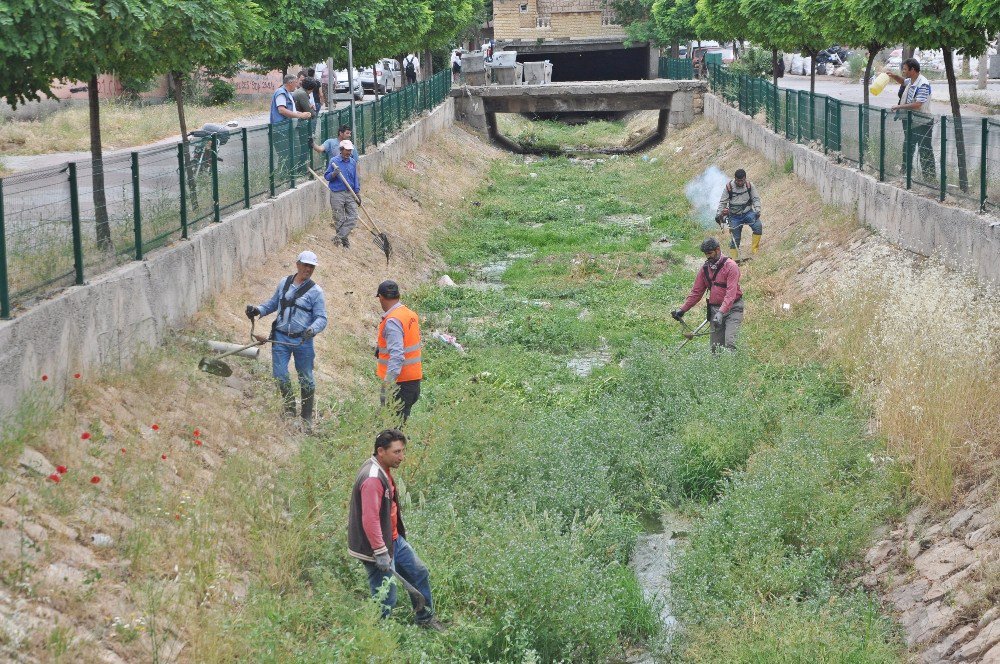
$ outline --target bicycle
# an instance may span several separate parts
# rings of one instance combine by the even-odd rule
[[[224,160],[212,146],[214,136],[217,146],[225,145],[230,137],[230,130],[239,126],[237,122],[231,121],[223,125],[212,123],[207,123],[197,130],[188,133],[187,138],[192,139],[193,153],[187,166],[187,177],[192,207],[196,210],[199,206],[197,194],[198,182],[203,173],[210,169],[212,156],[214,155],[218,163]]]

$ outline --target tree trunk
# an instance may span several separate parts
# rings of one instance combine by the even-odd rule
[[[914,57],[915,48],[904,44],[902,50],[902,60],[904,61],[910,58]]]
[[[966,54],[962,55],[961,76],[963,79],[967,79],[971,78],[970,57]]]
[[[183,147],[188,196],[193,210],[199,207],[197,196],[197,191],[193,165],[190,150],[190,143],[185,119],[183,98],[184,94],[184,72],[171,72],[170,77],[174,86],[174,92]]]
[[[679,59],[679,50],[680,46],[679,41],[675,39],[671,44],[671,53],[670,57],[673,59]]]
[[[373,73],[373,85],[374,89],[373,91],[376,102],[379,98],[378,84],[377,67],[377,63],[372,65]],[[382,75],[385,76],[385,73]]]
[[[103,167],[103,158],[101,134],[98,80],[98,74],[94,74],[91,78],[88,85],[88,92],[90,135],[92,162],[92,193],[95,211],[95,231],[98,247],[104,251],[113,252],[113,244],[108,214]]]
[[[862,81],[863,95],[863,100],[865,105],[870,105],[870,100],[869,81],[871,80],[874,61],[880,49],[874,44],[870,44],[867,50],[868,54],[864,77]]]
[[[962,192],[967,192],[969,187],[964,130],[961,117],[960,104],[958,100],[957,89],[952,50],[946,44],[942,49],[949,91],[950,102],[953,119],[953,127],[959,174],[959,185]]]
[[[818,52],[810,48],[807,52],[808,52],[810,56],[810,93],[815,94],[816,61],[816,57]]]
[[[778,83],[778,79],[777,75],[778,67],[778,52],[777,48],[772,48],[772,78],[773,84],[777,89]]]
[[[987,89],[988,75],[988,45],[987,50],[979,57],[978,72],[977,89],[982,90]]]
[[[423,57],[424,55],[424,65],[422,68],[423,80],[427,80],[433,76],[433,68],[432,53],[429,48],[424,50]]]

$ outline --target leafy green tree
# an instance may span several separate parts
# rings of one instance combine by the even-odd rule
[[[691,41],[697,36],[694,28],[693,21],[696,11],[696,5],[695,0],[654,0],[651,11],[653,25],[652,34],[658,43],[671,45],[672,57],[677,57],[679,43]]]
[[[7,0],[0,4],[0,61],[4,62],[0,70],[0,95],[14,108],[27,101],[38,100],[44,95],[51,94],[51,83],[63,75],[63,62],[74,54],[68,45],[81,40],[95,32],[98,15],[87,0],[68,0],[61,2],[30,0]]]
[[[874,60],[878,53],[888,46],[906,38],[906,34],[891,34],[881,22],[865,20],[864,16],[858,14],[855,0],[813,0],[811,7],[826,17],[822,26],[822,32],[827,42],[841,44],[855,48],[864,48],[867,54],[865,72],[861,82],[864,102],[868,104],[870,100],[868,84],[871,79]]]
[[[699,39],[707,39],[716,40],[720,42],[734,40],[746,40],[749,34],[748,25],[748,18],[743,12],[741,0],[696,0],[695,13],[691,21],[695,33]]]
[[[630,43],[643,42],[651,42],[657,45],[664,45],[656,37],[654,33],[655,29],[652,13],[653,0],[614,0],[610,3],[619,23],[625,29],[627,36],[626,41]]]
[[[771,49],[774,54],[776,49],[786,51],[801,51],[810,55],[811,62],[810,81],[810,91],[815,93],[815,80],[816,56],[821,49],[824,40],[822,29],[824,17],[818,12],[810,8],[805,0],[743,0],[741,6],[747,18],[747,31],[751,39]]]

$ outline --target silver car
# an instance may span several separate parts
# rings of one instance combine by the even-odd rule
[[[363,87],[366,92],[375,90],[375,81],[377,78],[378,84],[378,92],[381,94],[391,92],[400,87],[399,66],[398,61],[387,58],[383,58],[373,67],[366,67],[361,70],[361,80]]]
[[[349,99],[351,95],[348,89],[349,84],[348,71],[345,69],[336,72],[335,94],[339,99]],[[360,74],[356,68],[353,72],[353,96],[356,101],[363,101],[364,91],[361,80]]]

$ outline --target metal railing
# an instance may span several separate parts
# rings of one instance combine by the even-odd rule
[[[956,202],[983,211],[1000,209],[1000,121],[983,117],[963,118],[960,124],[950,115],[936,116],[912,111],[894,112],[886,108],[844,101],[825,95],[776,87],[770,81],[737,74],[717,64],[708,66],[710,89],[745,114],[756,118],[787,139],[810,146],[876,176],[881,181],[895,182],[908,189],[918,187],[931,190],[942,202],[949,196]]]
[[[694,74],[693,61],[688,58],[680,58],[660,57],[658,63],[658,78],[662,78],[674,80],[689,80],[694,79]]]
[[[309,181],[307,167],[324,169],[323,157],[308,147],[310,135],[318,145],[337,134],[338,127],[351,124],[349,107],[322,113],[311,121],[292,121],[231,130],[203,139],[193,138],[186,151],[182,143],[112,155],[95,164],[92,160],[69,163],[61,167],[17,173],[0,179],[0,318],[9,318],[14,310],[132,260],[142,260],[149,251],[183,238],[237,210]],[[442,103],[451,89],[451,71],[441,71],[429,79],[356,106],[356,124],[352,135],[358,154],[364,154],[399,131],[407,120]]]

